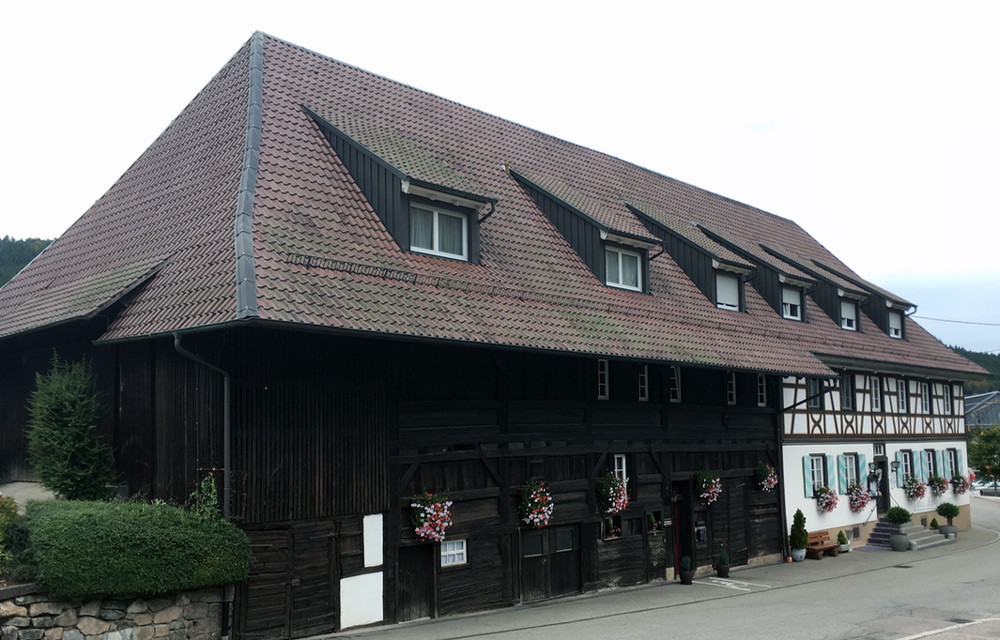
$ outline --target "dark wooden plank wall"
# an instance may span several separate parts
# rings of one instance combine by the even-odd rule
[[[859,306],[861,311],[863,311],[882,332],[888,334],[889,328],[889,313],[890,309],[886,306],[886,297],[872,293],[867,300],[862,302]],[[901,318],[905,316],[901,311]]]
[[[780,318],[783,312],[782,307],[783,300],[782,293],[782,285],[779,279],[779,273],[774,269],[762,261],[756,261],[757,272],[756,277],[750,279],[750,283],[767,303],[772,307]]]
[[[604,242],[600,239],[600,229],[590,221],[581,217],[574,212],[527,183],[520,183],[527,193],[536,203],[544,215],[551,221],[594,274],[601,283],[606,281]],[[644,282],[648,284],[648,274],[646,274]]]
[[[712,257],[708,252],[660,226],[644,219],[647,228],[663,242],[664,249],[706,297],[714,304],[716,300],[715,270],[712,266]]]

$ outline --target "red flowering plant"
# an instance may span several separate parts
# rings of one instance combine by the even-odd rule
[[[849,500],[849,506],[851,511],[855,513],[861,512],[869,503],[871,499],[871,495],[867,489],[858,483],[852,483],[848,488],[847,493]]]
[[[835,490],[829,487],[824,486],[816,489],[815,494],[817,501],[817,505],[820,511],[824,513],[830,513],[835,509],[839,501],[839,496]]]
[[[928,484],[934,496],[939,497],[947,491],[949,485],[947,480],[940,476],[932,474],[928,479]]]
[[[926,496],[927,485],[914,475],[909,475],[905,477],[903,487],[905,495],[912,500],[922,499]]]
[[[959,474],[955,474],[952,478],[951,484],[953,492],[958,495],[963,495],[971,488],[971,482],[966,476]]]
[[[712,475],[711,471],[706,469],[696,473],[696,481],[699,492],[699,497],[704,501],[706,505],[710,505],[720,497],[722,490],[721,482],[719,478]]]
[[[425,492],[415,497],[410,506],[413,510],[411,514],[411,521],[414,527],[414,531],[417,536],[425,540],[439,542],[443,541],[445,537],[445,530],[452,524],[450,509],[453,503],[446,496]]]
[[[603,511],[608,514],[617,514],[624,510],[629,503],[629,497],[627,491],[627,478],[623,480],[613,473],[609,471],[602,478],[598,479],[596,484],[598,500]]]
[[[553,510],[553,500],[545,483],[535,478],[530,478],[521,488],[521,498],[519,506],[519,513],[523,522],[535,528],[540,528],[548,525],[551,519]]]
[[[776,470],[768,463],[760,462],[755,469],[755,480],[758,487],[761,491],[768,492],[772,491],[778,485],[778,476]]]

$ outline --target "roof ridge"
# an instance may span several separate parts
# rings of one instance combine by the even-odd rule
[[[259,162],[262,121],[263,64],[264,34],[258,30],[252,37],[250,43],[249,82],[246,132],[243,165],[238,195],[235,225],[235,257],[237,318],[241,319],[258,316],[257,290],[252,229],[253,210]]]

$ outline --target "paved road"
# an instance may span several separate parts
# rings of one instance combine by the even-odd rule
[[[698,639],[733,638],[863,640],[964,640],[1000,637],[1000,499],[975,497],[973,501],[973,531],[961,532],[956,544],[921,551],[867,553],[856,550],[836,558],[732,571],[730,581],[702,577],[692,587],[663,583],[581,596],[492,612],[376,628],[339,635],[367,640],[472,639],[509,640],[527,638],[550,640],[597,638],[604,640],[644,638]]]

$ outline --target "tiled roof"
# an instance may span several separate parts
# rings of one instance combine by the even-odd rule
[[[762,240],[788,255],[847,268],[793,222],[593,151],[344,64],[270,37],[258,35],[231,60],[100,201],[0,294],[0,337],[47,325],[66,314],[28,300],[56,280],[68,287],[126,272],[136,278],[169,257],[110,326],[103,339],[116,340],[237,321],[234,227],[248,158],[256,159],[252,196],[252,279],[256,292],[256,319],[295,326],[753,370],[820,375],[831,374],[813,353],[899,362],[975,375],[981,371],[907,319],[907,341],[892,340],[862,316],[859,332],[843,331],[809,300],[809,324],[783,320],[751,287],[746,288],[747,313],[717,310],[666,253],[649,262],[649,295],[603,286],[505,167],[510,167],[611,230],[641,238],[654,238],[624,203],[629,202],[679,224],[697,223],[763,261],[775,261],[759,247]],[[310,113],[315,113],[400,172],[416,179],[497,200],[495,212],[481,224],[479,265],[400,250]],[[254,90],[262,95],[259,149],[244,153],[253,106]],[[690,226],[699,243],[724,259],[743,264],[748,261]],[[252,43],[263,44],[262,68],[254,68]],[[805,277],[786,264],[785,273]]]

